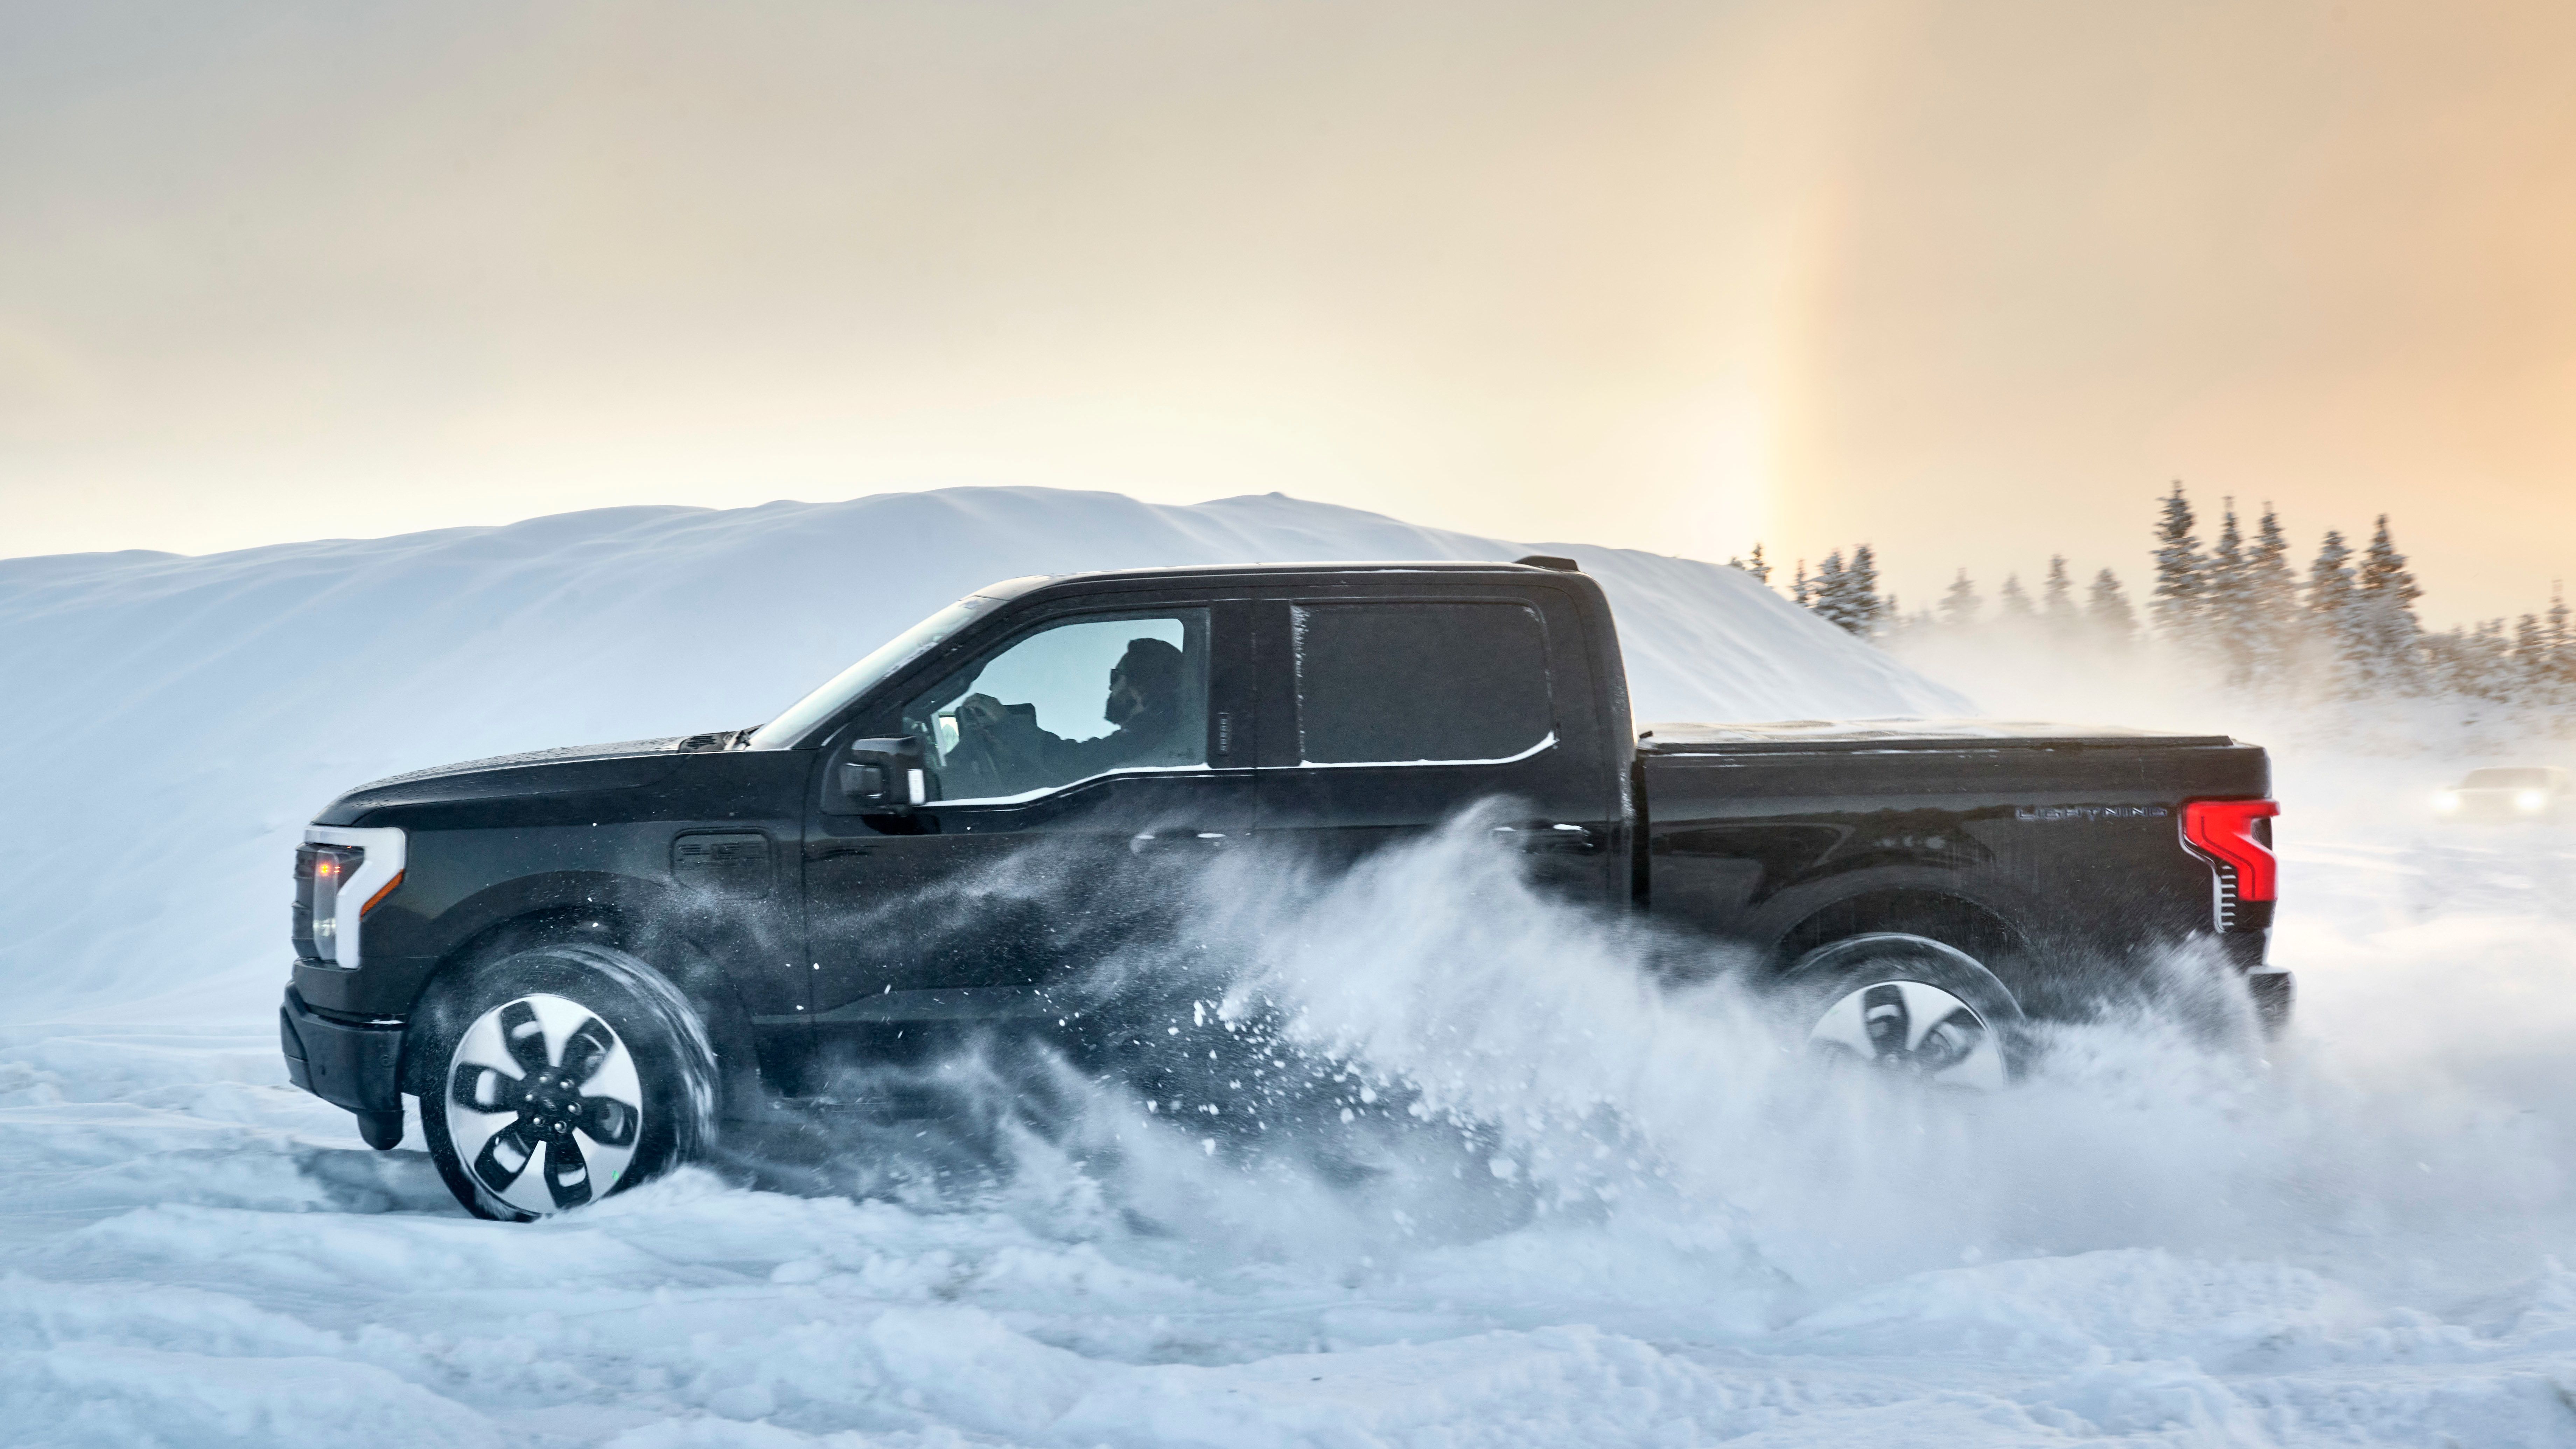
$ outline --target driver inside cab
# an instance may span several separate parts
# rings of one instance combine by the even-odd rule
[[[1013,708],[987,694],[976,693],[960,701],[954,712],[962,742],[979,748],[999,776],[1022,786],[1065,783],[1145,761],[1168,750],[1182,722],[1183,655],[1177,647],[1157,638],[1133,638],[1110,674],[1102,717],[1117,728],[1093,739],[1065,739],[1041,727],[1028,707]]]

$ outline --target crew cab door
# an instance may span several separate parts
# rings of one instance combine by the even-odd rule
[[[1563,592],[1537,584],[1388,582],[1282,592],[1260,600],[1255,613],[1255,663],[1262,711],[1256,835],[1265,850],[1289,850],[1332,868],[1424,833],[1478,801],[1510,802],[1485,832],[1485,843],[1526,857],[1536,879],[1579,900],[1609,902],[1626,896],[1621,780],[1603,732],[1602,690],[1575,605]]]
[[[1249,601],[1197,594],[1115,595],[1063,600],[1032,611],[967,656],[831,735],[809,801],[803,849],[812,1023],[822,1058],[881,1059],[982,1024],[1051,1020],[1065,1008],[1047,989],[1115,953],[1126,935],[1183,903],[1188,881],[1217,851],[1244,845],[1254,812],[1249,720]],[[901,813],[859,813],[829,778],[850,740],[904,736],[921,743],[925,801]],[[1114,666],[1167,650],[1175,656],[1171,729],[1128,749],[1104,714]],[[974,720],[978,709],[1008,717],[1002,735]]]

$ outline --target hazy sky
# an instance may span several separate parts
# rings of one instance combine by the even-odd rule
[[[2052,548],[2137,579],[2155,496],[2177,476],[2204,500],[2277,501],[2305,557],[2320,530],[2392,513],[2441,621],[2537,608],[2576,561],[2576,5],[1976,0],[1721,4],[939,0],[935,3],[133,5],[0,5],[0,555],[139,546],[193,552],[302,537],[373,534],[634,501],[730,505],[972,481],[1108,487],[1175,502],[1272,489],[1505,536],[1586,540],[1721,558],[1762,538],[1783,562],[1868,538],[1917,602],[1959,566],[2034,580]]]

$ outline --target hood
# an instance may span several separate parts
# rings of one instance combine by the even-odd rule
[[[357,825],[379,812],[404,806],[435,805],[552,795],[585,795],[644,787],[664,779],[678,769],[688,747],[705,736],[686,736],[556,748],[478,759],[405,773],[367,783],[341,795],[315,817],[314,824]]]

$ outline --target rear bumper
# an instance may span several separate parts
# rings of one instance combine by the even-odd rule
[[[2247,973],[2245,980],[2266,1036],[2277,1037],[2287,1028],[2295,1005],[2296,989],[2294,973],[2286,970],[2265,969]]]
[[[399,1022],[358,1024],[331,1019],[312,1010],[293,986],[287,987],[280,1011],[281,1047],[292,1082],[325,1101],[366,1117],[402,1111],[398,1071],[404,1028]]]
[[[2215,939],[2227,963],[2243,979],[2257,1011],[2265,1037],[2279,1037],[2289,1024],[2295,1002],[2295,978],[2292,972],[2268,965],[2269,929],[2240,929],[2216,935]],[[2260,902],[2264,919],[2267,927],[2273,903]]]

